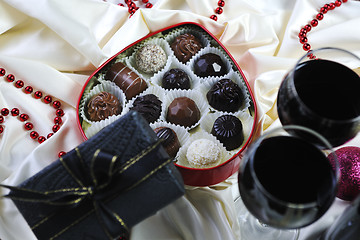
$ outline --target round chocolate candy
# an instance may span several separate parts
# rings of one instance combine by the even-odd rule
[[[187,97],[178,97],[180,98],[175,98],[170,104],[167,111],[166,120],[171,123],[179,125],[186,127],[190,127],[197,123],[199,121],[200,117],[200,111],[197,106],[195,102],[191,99]]]
[[[162,69],[165,65],[167,60],[167,56],[165,52],[159,45],[155,44],[147,44],[141,48],[136,52],[135,59],[136,64],[139,70],[146,73],[153,73],[157,72]]]
[[[141,96],[137,97],[133,103],[133,106],[129,109],[139,112],[149,123],[153,123],[154,122],[160,117],[161,111],[161,106],[162,102],[158,99],[158,97],[153,94],[148,94]]]
[[[243,142],[244,141],[243,128],[241,121],[236,117],[235,116],[226,114],[221,116],[216,119],[213,125],[211,132],[211,134],[215,136],[225,147],[228,151],[238,148]]]
[[[185,71],[181,69],[177,68],[173,68],[175,69],[171,69],[165,73],[162,79],[162,87],[166,89],[181,89],[185,90],[190,89],[190,81],[189,77]]]
[[[174,52],[175,56],[183,63],[185,63],[200,50],[203,46],[199,39],[198,39],[193,35],[189,33],[185,33],[185,34],[180,35],[171,43],[171,47]]]
[[[85,113],[88,119],[92,121],[100,121],[105,119],[109,117],[109,116],[116,115],[120,114],[122,110],[122,106],[120,102],[117,97],[110,93],[106,92],[101,92],[97,94],[96,94],[90,98],[85,107]]]
[[[195,74],[201,77],[216,76],[222,76],[226,74],[227,72],[226,66],[225,64],[219,55],[212,53],[208,53],[201,56],[195,61],[194,66],[194,70]]]
[[[163,145],[166,151],[169,155],[173,159],[176,155],[180,147],[180,143],[176,134],[171,128],[165,127],[161,127],[154,129],[155,133],[156,133],[158,138],[163,139],[162,145]]]
[[[221,111],[234,112],[240,109],[242,105],[244,100],[244,96],[242,91],[240,87],[235,83],[229,79],[221,79],[213,85],[211,89],[207,92],[206,96],[208,101],[210,105],[217,110]]]
[[[141,78],[133,71],[128,67],[121,62],[117,62],[109,68],[105,75],[105,79],[113,82],[124,92],[126,97],[128,100],[132,98],[142,92],[148,87],[146,81]]]

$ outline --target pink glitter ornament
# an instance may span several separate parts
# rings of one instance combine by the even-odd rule
[[[354,200],[360,192],[360,147],[346,146],[348,147],[342,147],[335,151],[338,158],[340,171],[341,176],[340,176],[338,192],[337,193],[337,197],[343,200],[350,201]],[[330,161],[334,161],[332,155],[329,155],[328,157]]]

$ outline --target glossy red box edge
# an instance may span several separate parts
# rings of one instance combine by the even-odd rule
[[[120,51],[107,60],[90,75],[83,87],[77,103],[77,124],[85,141],[87,138],[81,126],[79,111],[79,105],[82,97],[82,93],[84,92],[87,85],[93,76],[103,68],[103,67],[120,54],[143,40],[156,34],[179,26],[192,24],[201,28],[211,36],[223,49],[228,55],[239,71],[248,89],[252,102],[254,110],[253,115],[254,119],[250,135],[246,142],[238,153],[223,163],[212,168],[200,169],[190,168],[178,165],[175,162],[175,165],[180,172],[186,185],[193,186],[209,186],[217,184],[225,180],[237,172],[239,168],[242,153],[250,143],[253,137],[256,128],[257,118],[257,107],[253,93],[247,80],[239,65],[237,63],[233,57],[223,45],[213,34],[200,24],[193,22],[183,22],[155,31],[136,41]]]

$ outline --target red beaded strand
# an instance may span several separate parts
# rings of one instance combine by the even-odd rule
[[[298,35],[299,39],[299,41],[303,46],[303,50],[309,52],[311,51],[311,46],[308,42],[308,40],[307,36],[310,31],[319,24],[319,21],[323,20],[324,16],[324,14],[328,13],[328,11],[333,10],[337,7],[340,7],[342,4],[347,2],[347,0],[336,0],[335,2],[327,3],[329,4],[324,4],[324,6],[320,8],[319,12],[316,14],[315,18],[310,21],[310,22],[300,29],[300,31]],[[317,57],[310,53],[308,56],[311,60]]]
[[[211,15],[210,18],[211,19],[215,21],[217,21],[218,17],[217,15],[219,15],[223,13],[223,8],[225,5],[225,1],[223,0],[219,0],[218,3],[218,7],[214,10],[215,14]]]
[[[130,15],[129,18],[140,8],[136,5],[135,1],[137,0],[126,0],[124,1],[128,8],[128,11]],[[142,3],[146,5],[144,6],[147,8],[152,8],[153,6],[153,4],[148,1],[150,0],[141,0]],[[117,5],[124,7],[126,6],[122,3],[120,3]]]
[[[15,81],[15,79],[15,75],[11,74],[6,75],[6,72],[5,68],[0,68],[0,77],[6,76],[5,80],[10,83],[16,82],[14,84],[15,88],[23,89],[24,94],[31,94],[36,99],[41,99],[43,103],[51,105],[54,109],[56,109],[55,113],[54,124],[52,128],[52,132],[47,135],[47,137],[41,136],[38,132],[34,130],[34,124],[27,120],[31,119],[27,113],[21,113],[18,108],[13,108],[10,110],[7,108],[2,108],[0,111],[0,134],[4,133],[4,127],[3,123],[5,122],[5,117],[9,116],[18,117],[19,121],[24,122],[24,128],[26,131],[30,131],[29,136],[36,141],[41,144],[47,139],[49,138],[60,129],[62,122],[62,118],[64,116],[64,112],[61,108],[61,102],[57,100],[53,101],[52,96],[48,95],[43,96],[43,93],[40,91],[36,91],[33,93],[34,89],[30,86],[23,87],[25,86],[24,80],[19,80]],[[62,151],[58,153],[58,157],[62,156],[66,154],[66,152]]]

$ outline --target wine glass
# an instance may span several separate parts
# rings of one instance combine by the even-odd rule
[[[291,71],[286,75],[279,88],[277,102],[277,111],[282,125],[301,125],[312,129],[319,133],[327,139],[333,147],[339,146],[351,139],[360,131],[360,99],[359,95],[360,83],[360,77],[355,71],[360,70],[360,58],[353,54],[343,49],[327,47],[311,51],[302,57]]]
[[[270,130],[261,136],[249,146],[242,159],[238,174],[238,182],[240,197],[235,203],[237,207],[242,239],[267,239],[288,240],[297,239],[298,235],[297,229],[307,226],[319,219],[329,208],[335,199],[339,177],[339,168],[336,155],[328,141],[323,137],[311,129],[300,126],[290,125]],[[323,151],[320,146],[312,143],[302,138],[290,134],[291,130],[310,136],[327,148]],[[335,160],[326,156],[332,153]],[[242,207],[243,203],[246,208]]]

